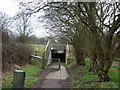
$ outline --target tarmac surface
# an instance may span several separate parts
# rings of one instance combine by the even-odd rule
[[[61,82],[65,82],[63,81],[66,80],[68,76],[68,74],[64,65],[62,64],[59,70],[57,71],[52,72],[48,74],[42,84],[42,87],[40,88],[63,88],[63,86]],[[47,68],[53,68],[51,67],[56,68],[54,67],[58,68],[58,66],[55,66],[58,64],[55,64]]]

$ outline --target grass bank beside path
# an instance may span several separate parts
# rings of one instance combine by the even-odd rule
[[[27,87],[31,87],[41,78],[36,77],[35,75],[39,72],[40,72],[42,67],[40,66],[42,66],[40,61],[34,60],[32,60],[31,64],[27,65],[28,66],[21,67],[21,70],[24,70],[26,73],[25,81],[25,85],[23,86]],[[12,88],[13,80],[13,76],[14,70],[10,70],[12,71],[7,72],[7,74],[3,74],[2,79],[2,88]],[[38,48],[37,55],[42,57],[43,53],[45,49],[46,45],[41,45],[31,44],[30,43],[31,47],[32,45],[34,50],[34,46]]]
[[[30,87],[36,83],[38,79],[39,81],[39,78],[35,76],[37,73],[41,71],[41,62],[37,61],[34,61],[33,63],[29,65],[22,68],[20,69],[23,70],[26,72],[25,82],[24,87]],[[9,74],[3,76],[3,79],[2,88],[12,88],[13,80],[13,73],[15,72],[12,71],[10,72],[9,73]]]
[[[108,82],[97,82],[98,78],[99,79],[98,75],[96,75],[92,72],[89,72],[89,69],[90,61],[86,61],[87,65],[88,66],[77,66],[75,65],[75,61],[72,60],[67,66],[68,67],[68,71],[70,71],[70,77],[68,78],[69,84],[71,88],[118,88],[120,83],[120,77],[119,79],[120,72],[116,70],[115,71],[112,67],[109,71],[109,75],[112,81]]]
[[[42,67],[42,66],[41,62],[38,61],[34,61],[34,64],[30,65],[26,66],[28,67],[23,67],[22,70],[24,70],[26,73],[25,83],[25,87],[30,87],[34,85],[40,78],[39,78],[35,76],[37,73],[41,71]]]

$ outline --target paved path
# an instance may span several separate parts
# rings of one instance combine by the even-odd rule
[[[57,80],[53,79],[55,80],[51,79],[47,79],[43,81],[45,82],[41,83],[43,84],[41,88],[62,88],[62,85],[60,84],[60,80]]]
[[[62,80],[67,79],[68,75],[68,74],[66,70],[65,66],[61,65],[61,66],[60,70],[56,71],[53,72],[48,74],[46,77],[46,79],[61,79]],[[54,66],[53,65],[53,67],[54,67]]]
[[[66,80],[68,76],[68,74],[64,65],[62,64],[60,69],[57,71],[52,72],[48,74],[42,84],[42,87],[40,88],[63,88],[63,85],[65,81],[63,80]],[[54,65],[53,65],[47,68],[52,68],[53,66],[53,68],[57,67],[58,68],[55,63]]]

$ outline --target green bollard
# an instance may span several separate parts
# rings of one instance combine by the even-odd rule
[[[13,88],[24,88],[25,75],[25,71],[21,70],[15,70],[14,73],[13,84]]]

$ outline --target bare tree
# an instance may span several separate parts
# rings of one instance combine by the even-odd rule
[[[10,39],[12,40],[12,35],[13,35],[11,31],[9,29],[11,22],[11,18],[6,15],[5,13],[1,12],[0,13],[0,28],[2,32],[2,43],[7,43],[11,40]]]
[[[119,11],[118,4],[120,4],[116,2],[114,3],[105,3],[107,2],[99,3],[92,2],[90,3],[78,3],[79,11],[80,12],[79,16],[83,22],[91,31],[93,36],[93,41],[94,39],[95,44],[94,48],[97,49],[94,51],[97,51],[98,68],[98,72],[97,72],[100,77],[100,81],[109,81],[110,79],[108,75],[108,72],[111,66],[113,61],[114,55],[119,45],[116,42],[117,37],[118,39],[118,35],[117,35],[120,25],[120,14],[117,12]]]
[[[81,22],[80,18],[77,16],[76,15],[77,12],[73,9],[75,9],[74,3],[56,3],[52,2],[54,3],[48,3],[48,8],[44,9],[45,13],[45,14],[44,18],[47,19],[47,28],[49,28],[51,33],[52,32],[53,32],[52,35],[54,32],[55,36],[56,36],[62,39],[67,41],[68,42],[72,45],[73,45],[73,46],[75,50],[75,55],[77,63],[77,64],[81,65],[85,65],[85,56],[84,58],[85,54],[86,44],[87,32],[86,34],[87,29],[85,25]]]
[[[77,23],[81,21],[89,28],[88,32],[91,32],[91,44],[92,42],[91,49],[91,54],[93,58],[93,66],[96,66],[93,68],[97,68],[97,74],[99,75],[100,79],[100,81],[109,81],[110,79],[108,75],[108,72],[111,66],[113,61],[114,55],[119,46],[118,42],[117,42],[120,24],[120,16],[118,12],[119,12],[119,6],[118,8],[119,3],[117,2],[113,3],[109,3],[103,2],[104,3],[98,2],[99,3],[93,2],[83,2],[79,3],[72,3],[71,4],[65,3],[55,3],[51,4],[49,9],[48,9],[51,13],[45,16],[51,19],[48,21],[53,21],[52,22],[51,26],[53,26],[52,29],[60,31],[63,36],[64,34],[64,38],[67,37],[66,39],[73,42],[76,40],[75,37],[77,37],[77,39],[77,43],[81,42],[80,40],[81,37],[78,37],[78,36],[82,35],[80,33],[76,34],[79,30],[78,26],[82,27],[80,23],[79,24]],[[80,45],[81,47],[81,43],[79,45],[75,44],[77,49],[75,50],[80,51],[78,50],[82,51]],[[79,56],[80,56],[80,52],[79,52]],[[52,11],[51,9],[52,7]],[[75,22],[73,22],[74,20]],[[78,22],[76,22],[77,20]],[[49,23],[51,22],[47,22]],[[75,11],[77,12],[74,12]],[[82,37],[83,38],[83,35]]]
[[[21,44],[15,41],[15,38],[13,37],[15,32],[12,32],[10,28],[11,24],[11,20],[6,14],[2,13],[0,13],[0,30],[2,33],[2,43],[1,41],[2,45],[2,72],[4,72],[11,69],[10,67],[14,65],[14,64],[21,65],[25,65],[25,64],[30,62],[29,57],[32,53],[31,47],[27,46],[23,44]]]
[[[88,33],[91,35],[88,37],[92,37],[88,40],[91,44],[89,49],[89,46],[88,46],[90,54],[93,59],[93,68],[97,68],[97,74],[99,75],[100,79],[100,81],[109,81],[110,79],[108,75],[108,72],[111,66],[114,59],[113,59],[115,55],[116,51],[119,47],[120,45],[119,41],[120,25],[120,15],[119,10],[120,12],[120,6],[119,8],[120,3],[118,2],[113,2],[109,3],[105,2],[75,2],[73,3],[69,2],[65,3],[61,3],[57,2],[58,3],[50,3],[46,5],[49,6],[43,9],[45,10],[46,8],[46,19],[50,19],[47,22],[49,26],[47,27],[49,28],[58,35],[71,42],[71,43],[76,42],[80,43],[76,46],[73,46],[77,49],[76,50],[80,49],[80,51],[82,51],[81,42],[80,38],[84,38],[84,34],[82,37],[80,32],[79,34],[78,32],[79,30],[82,31],[80,30],[84,31],[84,29],[81,29],[82,25],[86,25],[87,27]],[[35,13],[42,9],[38,5],[37,9],[32,9]],[[82,22],[82,24],[79,23]]]
[[[17,35],[17,41],[23,43],[27,42],[28,41],[29,41],[31,34],[32,36],[33,31],[33,27],[31,23],[31,19],[30,21],[31,17],[32,16],[25,13],[23,11],[19,13],[18,14],[15,18],[13,26],[16,26],[14,28],[16,29]]]

